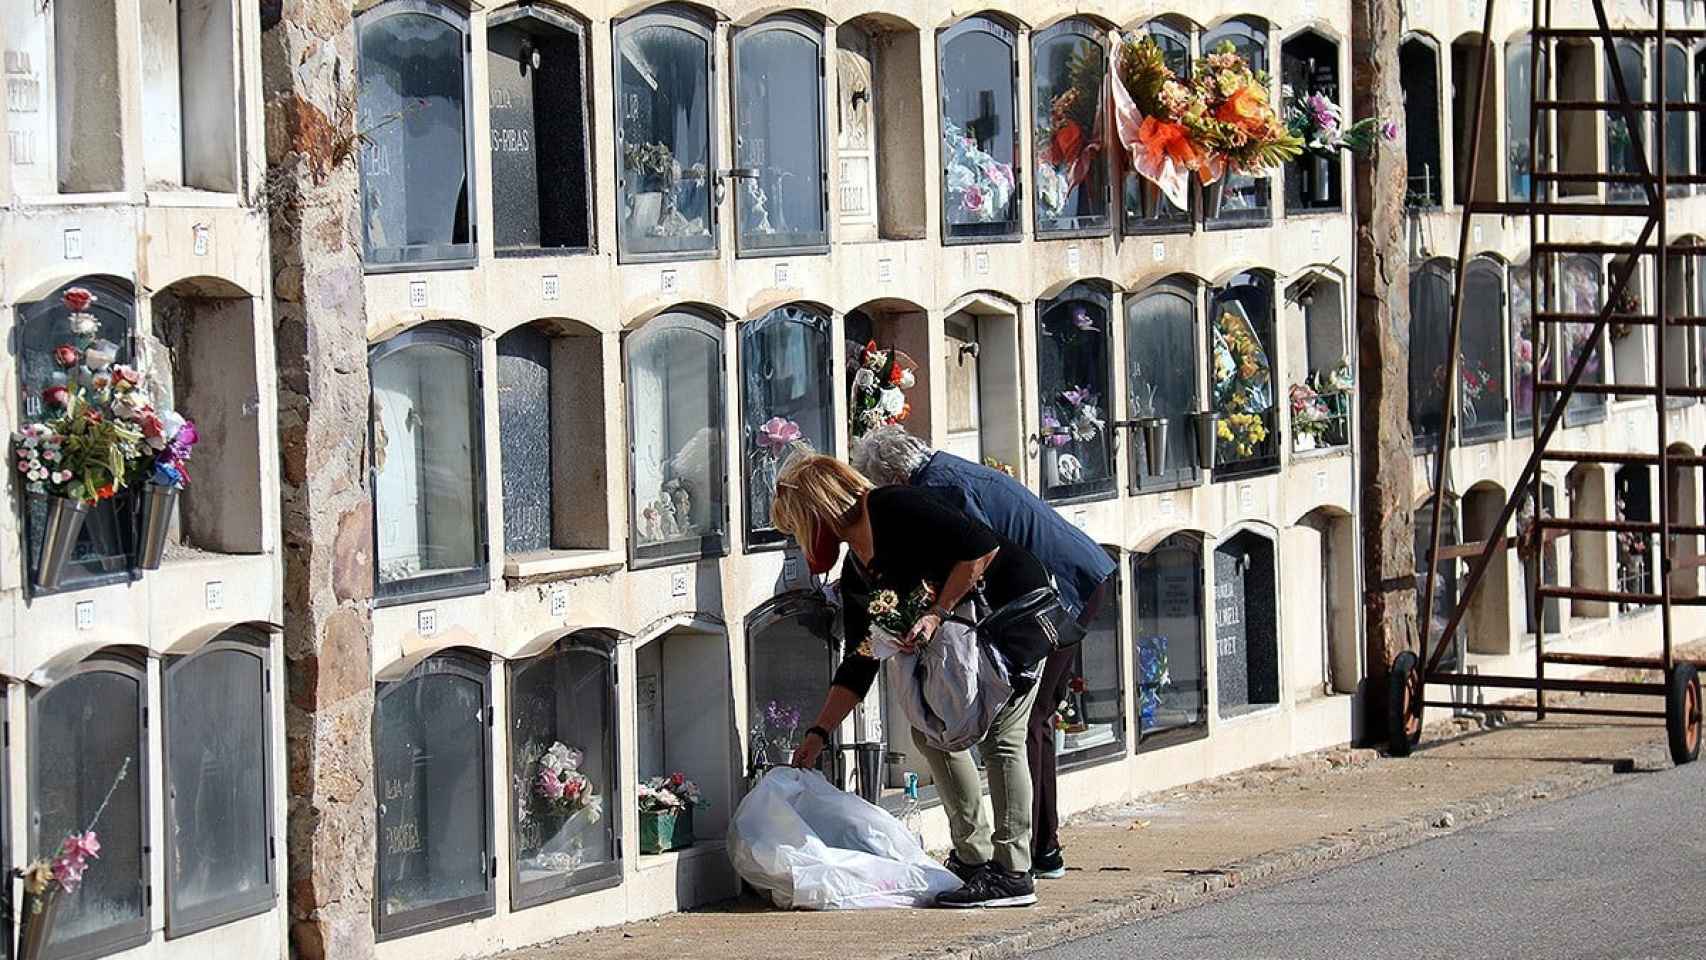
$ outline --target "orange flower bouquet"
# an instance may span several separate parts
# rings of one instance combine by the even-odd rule
[[[1112,37],[1113,54],[1110,63],[1116,130],[1134,171],[1158,188],[1176,207],[1187,207],[1189,175],[1204,175],[1207,158],[1195,130],[1205,106],[1191,84],[1181,80],[1165,63],[1165,56],[1152,37],[1137,33],[1121,35],[1116,32]]]
[[[1192,128],[1208,156],[1205,185],[1231,173],[1255,175],[1296,158],[1304,147],[1301,138],[1293,134],[1269,101],[1267,75],[1253,70],[1228,41],[1207,56],[1205,65],[1192,85],[1203,109],[1192,117]]]

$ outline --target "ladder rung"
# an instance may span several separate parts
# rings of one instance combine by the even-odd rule
[[[1649,670],[1661,670],[1665,667],[1662,658],[1566,652],[1547,652],[1542,655],[1543,662],[1554,664]],[[1675,662],[1692,662],[1684,658],[1674,658]]]
[[[1619,708],[1565,707],[1548,704],[1543,711],[1549,715],[1561,715],[1666,720],[1668,715],[1664,710],[1640,710]],[[1422,703],[1424,707],[1476,710],[1494,710],[1504,712],[1540,712],[1541,708],[1534,704],[1468,704],[1451,701],[1426,700]],[[1547,680],[1547,689],[1551,690],[1551,681]]]
[[[1684,112],[1706,112],[1706,104],[1692,102],[1672,101],[1662,104],[1658,101],[1586,100],[1562,100],[1543,99],[1534,101],[1535,109],[1562,111],[1601,111],[1620,112],[1625,108],[1642,111],[1657,111],[1662,105],[1667,111]]]
[[[1531,35],[1544,38],[1565,39],[1601,39],[1605,34],[1597,28],[1563,27],[1540,27],[1530,31]],[[1658,31],[1652,27],[1640,28],[1618,27],[1608,31],[1613,38],[1636,39],[1656,39],[1659,35]],[[1706,28],[1694,27],[1667,27],[1665,37],[1679,39],[1706,37]]]
[[[1549,518],[1536,521],[1541,530],[1592,532],[1624,532],[1654,535],[1661,533],[1660,524],[1654,521],[1603,520],[1568,518]],[[1685,536],[1706,534],[1706,526],[1689,524],[1672,524],[1670,530],[1672,534]]]
[[[1581,313],[1542,311],[1535,314],[1535,319],[1539,322],[1572,325],[1576,324],[1591,325],[1600,321],[1600,313]],[[1658,326],[1658,316],[1651,314],[1631,314],[1614,312],[1606,318],[1609,323],[1619,323],[1634,326]],[[1667,325],[1673,327],[1693,327],[1706,326],[1706,316],[1690,316],[1669,316]]]
[[[1629,384],[1579,383],[1573,388],[1575,393],[1631,397],[1658,396],[1659,388],[1653,385],[1641,384]],[[1670,386],[1665,389],[1665,394],[1670,397],[1685,397],[1701,398],[1706,397],[1706,388],[1679,386]],[[1536,381],[1535,387],[1537,391],[1560,393],[1565,389],[1564,381]]]
[[[1551,598],[1594,601],[1649,606],[1659,606],[1662,602],[1661,595],[1654,593],[1640,593],[1567,586],[1542,586],[1536,588],[1536,594],[1543,598]],[[1689,597],[1673,596],[1671,602],[1673,606],[1706,606],[1706,596],[1693,596]]]
[[[1587,679],[1556,679],[1549,677],[1541,680],[1531,677],[1452,673],[1433,673],[1425,678],[1428,683],[1477,687],[1532,690],[1541,685],[1549,691],[1585,693],[1630,694],[1663,694],[1666,690],[1665,683]]]
[[[1657,174],[1618,172],[1543,172],[1537,171],[1530,174],[1536,181],[1555,182],[1608,183],[1640,184],[1652,183],[1656,185],[1658,180]],[[1666,176],[1667,183],[1674,185],[1691,185],[1706,184],[1706,174],[1693,174],[1671,173]],[[1574,202],[1588,204],[1596,202],[1590,199]]]
[[[1639,245],[1631,243],[1579,242],[1541,242],[1534,245],[1533,250],[1538,254],[1558,254],[1651,255],[1660,251],[1662,246],[1653,244]]]
[[[1468,204],[1468,213],[1475,214],[1512,216],[1547,215],[1593,217],[1653,217],[1657,215],[1657,205],[1641,203],[1583,203],[1559,202],[1481,201]]]
[[[1657,454],[1599,451],[1569,450],[1549,450],[1544,453],[1544,459],[1556,462],[1658,466],[1661,458]],[[1674,467],[1706,467],[1706,456],[1684,455],[1670,455],[1667,460]]]

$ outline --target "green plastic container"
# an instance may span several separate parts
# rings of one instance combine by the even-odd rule
[[[694,841],[693,824],[693,808],[686,807],[676,811],[640,811],[640,850],[642,854],[656,854],[691,847]]]

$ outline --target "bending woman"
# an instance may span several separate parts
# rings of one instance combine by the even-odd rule
[[[863,598],[876,589],[889,589],[904,597],[926,582],[935,589],[938,603],[918,619],[901,641],[908,650],[929,641],[947,617],[981,581],[987,601],[994,609],[1051,584],[1043,567],[1032,555],[954,508],[927,490],[898,486],[874,488],[857,471],[830,457],[812,454],[790,461],[779,478],[771,515],[775,527],[814,549],[847,543],[852,555],[843,567],[842,590],[846,650],[821,711],[793,756],[795,766],[813,766],[834,730],[867,694],[880,665],[869,653],[869,615]],[[938,905],[956,907],[1021,906],[1037,902],[1030,873],[1031,787],[1026,754],[1026,727],[1034,698],[1039,660],[1012,665],[1014,693],[977,749],[985,761],[995,816],[993,829],[982,807],[980,777],[968,750],[949,753],[932,748],[914,731],[914,745],[926,758],[948,817],[955,850],[946,864],[965,884],[939,897]]]

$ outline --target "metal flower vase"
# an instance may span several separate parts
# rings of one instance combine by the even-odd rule
[[[35,584],[38,589],[51,590],[60,587],[66,569],[74,553],[86,520],[92,508],[90,503],[76,499],[60,497],[47,497],[48,504],[36,570]]]
[[[640,811],[640,853],[645,854],[657,854],[690,847],[694,844],[693,821],[693,808],[688,805],[672,811]]]
[[[1146,220],[1152,220],[1159,214],[1162,204],[1162,195],[1160,187],[1146,177],[1139,175],[1135,177],[1137,184],[1138,211],[1141,219]]]
[[[138,566],[145,570],[157,570],[162,563],[168,532],[179,491],[176,486],[150,483],[144,495],[141,516],[141,534],[138,555]]]
[[[1312,177],[1311,181],[1312,193],[1311,200],[1317,204],[1328,204],[1331,200],[1331,185],[1333,165],[1336,159],[1333,155],[1319,154],[1312,155]]]
[[[1150,476],[1157,476],[1165,471],[1167,460],[1167,422],[1165,418],[1157,417],[1144,417],[1139,419],[1137,425],[1144,443],[1147,472]]]
[[[17,960],[39,960],[45,954],[59,903],[59,889],[50,884],[41,894],[25,892],[17,918],[18,923]]]
[[[1223,176],[1211,183],[1202,185],[1201,190],[1203,216],[1205,220],[1217,219],[1221,215],[1225,194],[1227,176]]]
[[[1197,450],[1197,464],[1203,470],[1213,469],[1215,464],[1220,412],[1206,409],[1195,414]]]

